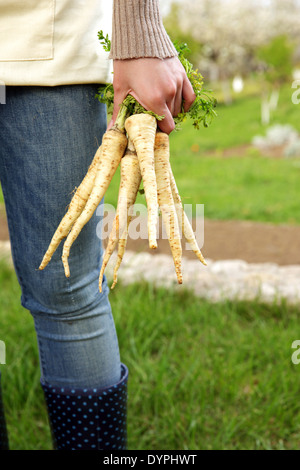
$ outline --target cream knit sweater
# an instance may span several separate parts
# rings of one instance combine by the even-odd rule
[[[111,62],[98,41],[97,32],[101,29],[112,36],[112,47],[110,58],[119,59],[146,57],[157,57],[162,58],[176,55],[176,52],[163,26],[159,11],[159,0],[113,0],[94,0],[20,0],[0,0],[0,81],[6,85],[34,85],[49,86],[84,83],[102,83],[111,81]]]

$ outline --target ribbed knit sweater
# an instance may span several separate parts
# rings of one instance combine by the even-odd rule
[[[121,59],[145,57],[155,57],[162,58],[171,57],[176,55],[176,51],[169,37],[166,32],[161,19],[158,0],[114,0],[113,9],[112,38],[112,46],[110,56],[113,59]]]

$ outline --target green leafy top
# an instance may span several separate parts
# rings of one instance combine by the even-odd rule
[[[184,121],[188,116],[193,122],[193,126],[197,129],[199,129],[202,123],[204,127],[208,127],[211,123],[212,119],[217,115],[214,108],[217,106],[217,100],[212,95],[212,91],[210,90],[203,89],[203,77],[197,70],[194,70],[193,66],[184,55],[189,51],[189,49],[186,43],[180,44],[175,41],[174,45],[178,54],[178,58],[183,66],[188,77],[192,85],[196,97],[193,104],[187,113],[181,112],[174,120],[177,125]]]
[[[105,37],[103,32],[102,30],[98,32],[98,38],[100,42],[100,43],[103,47],[106,52],[110,52],[111,46],[111,41],[109,39],[108,33]]]
[[[181,62],[192,85],[196,98],[188,112],[184,112],[182,107],[182,112],[174,119],[177,130],[180,126],[180,124],[188,118],[192,119],[194,128],[199,129],[201,124],[205,127],[209,126],[213,118],[217,115],[215,109],[217,102],[213,96],[211,91],[203,89],[203,76],[196,70],[194,70],[193,66],[184,55],[189,50],[187,45],[175,42],[174,45],[178,53],[178,57]],[[162,120],[165,116],[159,116],[151,111],[147,111],[133,96],[128,95],[122,104],[119,114],[120,116],[122,110],[122,118],[120,117],[118,127],[122,128],[123,124],[124,116],[128,117],[129,115],[141,113],[145,113],[153,115],[158,120]],[[114,99],[114,91],[112,83],[100,87],[96,96],[99,100],[107,105],[108,114],[112,114]],[[98,38],[105,51],[109,52],[111,45],[108,35],[104,36],[103,31],[98,31]]]

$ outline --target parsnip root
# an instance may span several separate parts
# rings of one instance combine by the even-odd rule
[[[154,145],[157,123],[156,118],[148,114],[137,114],[129,117],[125,122],[125,128],[129,137],[132,141],[136,150],[140,166],[146,198],[148,214],[148,229],[149,247],[153,249],[157,248],[157,230],[158,212],[157,189],[154,160]]]
[[[69,205],[67,213],[65,214],[52,238],[48,248],[39,267],[40,271],[44,269],[50,261],[54,253],[63,239],[66,238],[72,226],[82,212],[89,197],[92,191],[101,155],[101,145],[96,152],[92,162],[84,178],[75,193]]]
[[[155,169],[157,184],[158,203],[161,211],[164,224],[168,238],[175,267],[178,283],[182,283],[181,261],[182,255],[182,250],[179,230],[177,216],[175,208],[170,184],[169,161],[169,138],[167,134],[158,131],[156,134],[154,150],[155,162]]]
[[[117,260],[114,268],[113,279],[113,283],[111,287],[111,289],[113,289],[117,283],[118,273],[119,268],[122,262],[126,247],[128,235],[128,226],[119,240],[118,245]],[[129,223],[131,218],[132,217],[129,217]]]
[[[101,201],[113,177],[123,155],[127,144],[127,139],[125,135],[116,129],[111,129],[105,133],[102,140],[102,150],[94,185],[89,198],[82,212],[75,222],[64,244],[62,256],[62,260],[66,277],[70,277],[70,271],[68,261],[71,246],[77,238],[84,225],[89,221],[97,207]]]
[[[71,247],[77,238],[85,224],[89,221],[105,194],[119,164],[121,168],[121,175],[117,209],[112,228],[104,255],[99,277],[99,289],[101,293],[104,273],[110,257],[118,244],[117,260],[114,269],[112,290],[117,282],[117,276],[125,251],[129,230],[129,226],[132,216],[131,210],[134,206],[141,181],[143,181],[148,213],[148,231],[149,245],[151,249],[157,248],[157,234],[158,208],[160,208],[174,263],[178,283],[182,284],[182,258],[181,233],[203,265],[207,265],[197,243],[192,227],[185,213],[172,170],[170,162],[169,135],[157,130],[157,123],[156,118],[148,114],[134,114],[126,119],[126,109],[124,105],[119,114],[119,122],[124,124],[120,126],[116,125],[104,134],[101,145],[97,151],[85,177],[73,196],[67,212],[61,221],[52,239],[39,267],[40,271],[46,267],[61,241],[65,238],[62,254],[62,261],[66,277],[70,277],[70,272],[68,259]],[[128,140],[125,134],[125,129],[128,134]]]
[[[129,209],[135,203],[138,191],[141,181],[141,174],[138,160],[136,152],[132,142],[129,137],[127,149],[120,163],[121,169],[121,174],[117,209],[112,228],[104,255],[99,278],[99,290],[102,291],[102,284],[104,271],[113,252],[120,238],[128,233],[128,227],[130,220]],[[121,264],[122,259],[121,257],[120,262]]]
[[[170,163],[169,165],[169,171],[171,188],[177,214],[178,218],[179,225],[182,233],[186,240],[190,245],[192,250],[196,255],[202,264],[207,265],[207,264],[201,252],[194,234],[192,227],[188,218],[184,210],[181,199],[172,170]]]

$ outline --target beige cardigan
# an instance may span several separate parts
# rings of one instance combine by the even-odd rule
[[[158,0],[113,0],[91,0],[0,0],[0,81],[6,85],[37,85],[52,86],[66,84],[91,83],[102,83],[111,81],[111,62],[99,42],[96,33],[101,29],[112,37],[112,47],[110,58],[169,57],[177,54],[163,27],[159,12]]]

